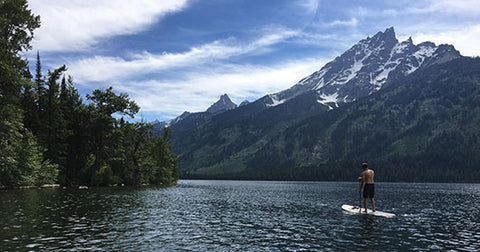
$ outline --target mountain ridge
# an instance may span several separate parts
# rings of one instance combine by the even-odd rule
[[[379,90],[383,85],[412,73],[421,67],[444,62],[461,57],[460,53],[452,46],[443,44],[438,46],[431,42],[423,42],[414,46],[411,37],[402,42],[398,42],[393,26],[383,32],[379,32],[372,36],[361,40],[341,55],[329,62],[319,70],[304,78],[290,88],[276,93],[264,95],[255,102],[263,101],[262,109],[279,105],[304,93],[314,91],[318,93],[318,102],[325,105],[330,109],[335,108],[344,103],[351,102]],[[213,106],[222,102],[223,96],[228,98],[229,109],[219,109],[216,114],[239,107],[231,102],[225,93]],[[165,126],[171,126],[186,116],[184,114],[168,122],[162,122],[154,127]],[[250,104],[242,102],[241,106]],[[206,112],[212,112],[210,107]]]
[[[320,103],[328,105],[330,109],[338,107],[340,103],[348,103],[377,91],[384,85],[393,80],[404,77],[425,65],[433,64],[450,60],[461,57],[460,53],[450,45],[443,45],[437,46],[431,42],[424,42],[414,46],[411,37],[405,41],[399,42],[395,36],[394,28],[390,27],[383,32],[379,32],[371,38],[363,39],[339,56],[311,75],[304,78],[291,88],[274,94],[277,100],[293,99],[298,93],[302,93],[308,90],[318,91]]]
[[[174,127],[176,130],[183,131],[189,130],[200,125],[216,115],[234,109],[238,107],[235,103],[233,103],[227,94],[222,94],[219,99],[209,107],[206,111],[193,113],[186,111],[179,116],[171,120],[165,121],[160,122],[156,120],[152,122],[154,134],[162,134],[165,127]]]
[[[247,164],[250,170],[258,169],[257,179],[265,179],[266,174],[276,179],[346,180],[356,174],[349,168],[354,167],[367,160],[375,167],[382,169],[382,180],[387,181],[447,182],[480,182],[480,172],[476,166],[480,152],[480,137],[477,126],[480,121],[480,58],[464,58],[453,60],[434,67],[427,68],[400,81],[403,85],[392,85],[381,91],[342,108],[308,118],[278,134],[276,139],[265,145]],[[300,177],[289,177],[285,172],[301,174]],[[274,170],[279,171],[280,176],[275,175]],[[253,177],[253,173],[244,171]]]
[[[321,172],[329,172],[334,175],[329,179],[344,179],[332,167],[343,169],[360,161],[370,159],[378,163],[385,162],[388,170],[391,165],[391,156],[384,156],[384,162],[374,158],[371,153],[362,149],[352,152],[357,147],[350,145],[362,139],[359,135],[350,134],[351,139],[340,138],[345,132],[335,128],[347,129],[350,124],[363,126],[364,122],[355,122],[355,116],[344,120],[338,114],[360,102],[386,92],[399,92],[404,84],[413,80],[408,76],[416,77],[415,81],[432,89],[430,75],[421,76],[428,69],[449,71],[442,68],[449,63],[465,64],[469,61],[450,45],[436,45],[431,42],[425,42],[415,45],[411,38],[401,42],[396,39],[393,27],[361,41],[314,73],[302,79],[290,88],[261,98],[248,104],[199,120],[193,120],[196,124],[187,128],[183,127],[188,120],[172,126],[174,133],[171,141],[173,149],[179,156],[179,166],[183,177],[196,178],[286,179],[322,179],[317,174]],[[381,127],[373,127],[372,131],[375,137],[371,137],[369,131],[362,131],[365,139],[387,139],[391,135],[395,135],[393,131],[383,132]],[[313,135],[309,138],[302,138],[301,129],[306,127],[309,120],[314,120],[318,128],[308,130],[322,132],[323,136]],[[405,148],[400,146],[417,146],[412,148],[422,148],[405,140],[394,147],[387,147],[395,150]],[[399,118],[387,117],[389,123],[407,126]],[[408,139],[427,139],[408,131],[404,131]],[[412,116],[420,112],[407,108],[401,108],[402,111],[412,111]],[[343,146],[335,143],[339,138],[341,143],[351,143]],[[325,141],[324,145],[314,145],[319,141]],[[306,149],[301,146],[313,146],[313,149]],[[187,116],[193,118],[203,112]],[[362,115],[368,117],[368,112],[364,111]],[[462,71],[450,73],[454,76]],[[398,153],[393,151],[393,156],[397,157]],[[380,144],[371,147],[377,149]],[[426,158],[420,155],[421,161]],[[435,108],[450,109],[437,106]],[[435,97],[431,103],[436,103]],[[405,96],[409,94],[402,91]],[[421,134],[434,134],[429,132]]]

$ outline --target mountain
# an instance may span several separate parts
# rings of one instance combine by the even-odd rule
[[[349,179],[357,175],[358,169],[350,169],[367,159],[385,167],[389,175],[384,177],[392,181],[407,180],[434,180],[429,174],[415,171],[432,171],[434,152],[437,141],[432,136],[460,135],[465,142],[476,138],[466,134],[454,126],[464,123],[458,119],[446,124],[450,116],[463,113],[468,104],[453,97],[465,95],[454,85],[469,85],[471,90],[478,81],[475,70],[467,64],[478,65],[476,60],[462,57],[451,45],[436,45],[427,41],[416,45],[410,39],[400,42],[396,39],[393,27],[385,31],[360,41],[351,48],[316,72],[300,81],[289,89],[265,96],[251,103],[205,117],[204,112],[191,114],[171,126],[174,132],[171,142],[173,149],[179,156],[179,166],[182,177],[203,178],[282,179],[332,180]],[[469,167],[467,157],[480,149],[473,143],[467,150],[457,143],[457,152],[464,150],[465,155],[445,164]],[[450,130],[440,131],[423,126],[432,117],[436,122],[451,126]],[[443,107],[436,104],[445,102],[445,93],[451,101],[450,107]],[[437,77],[442,75],[447,84],[437,87],[436,83],[444,80]],[[407,169],[411,173],[392,171],[396,167]],[[437,109],[445,112],[429,114],[423,112]],[[424,95],[411,100],[407,98],[418,94]],[[446,181],[448,177],[438,176],[438,180]],[[452,181],[461,180],[460,177],[449,177]],[[452,157],[449,153],[439,152],[446,157]],[[461,70],[471,69],[467,74]],[[395,97],[395,102],[386,98]],[[413,171],[409,167],[420,168]],[[458,78],[466,80],[459,83]],[[468,122],[474,129],[474,123]],[[433,90],[431,94],[425,90]],[[417,164],[413,160],[421,160]],[[433,127],[438,124],[428,124]]]
[[[213,116],[224,112],[230,110],[237,108],[237,104],[233,103],[227,94],[223,94],[218,101],[213,104],[204,112],[191,113],[186,111],[179,116],[169,121],[165,121],[161,122],[157,121],[152,122],[153,128],[155,134],[162,134],[165,127],[173,128],[175,132],[187,131],[200,125],[209,120]]]
[[[291,88],[269,96],[272,100],[271,105],[280,104],[295,97],[300,94],[310,91],[316,91],[319,103],[328,105],[331,109],[343,103],[351,102],[379,90],[385,85],[392,81],[400,79],[414,72],[421,67],[445,62],[462,56],[450,45],[443,45],[437,46],[429,41],[414,46],[411,38],[400,43],[395,36],[394,27],[387,29],[383,32],[379,32],[371,38],[367,38],[360,41],[340,56],[331,61],[318,71],[303,79]]]
[[[248,105],[250,102],[248,100],[244,100],[244,101],[240,103],[239,108],[241,106]]]
[[[220,97],[220,100],[219,100],[212,105],[207,109],[207,112],[211,114],[218,114],[224,112],[228,110],[234,109],[238,106],[236,104],[232,102],[227,94],[225,94]]]
[[[451,182],[480,182],[480,172],[478,165],[480,158],[480,58],[460,58],[441,64],[431,66],[416,72],[392,85],[369,96],[337,109],[311,117],[278,133],[275,138],[265,145],[246,161],[246,169],[236,176],[265,179],[349,180],[359,172],[359,164],[367,160],[373,167],[377,167],[379,178],[384,181]]]
[[[390,82],[400,79],[414,72],[419,68],[444,62],[461,57],[460,53],[451,45],[443,45],[437,46],[429,41],[414,45],[411,38],[403,42],[397,40],[393,26],[371,37],[361,40],[340,56],[328,63],[318,71],[303,79],[289,89],[272,94],[267,95],[252,103],[245,101],[241,103],[239,107],[250,104],[249,113],[254,114],[259,113],[265,109],[273,107],[295,99],[303,99],[308,93],[311,99],[332,109],[346,103],[351,102],[377,91]],[[196,127],[208,121],[211,116],[233,109],[237,107],[226,94],[221,96],[219,101],[206,110],[211,114],[199,113],[185,113],[171,121],[154,124],[156,129],[160,129],[166,126],[172,127],[175,132],[175,124],[183,120],[182,125],[178,125],[180,130],[193,128],[184,126],[186,124]],[[191,116],[190,120],[184,120],[187,116]],[[302,103],[293,101],[290,103]]]

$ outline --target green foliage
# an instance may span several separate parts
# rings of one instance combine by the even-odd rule
[[[18,151],[20,148],[20,140],[22,136],[23,125],[21,123],[21,119],[18,114],[19,110],[12,104],[0,106],[0,184],[18,183],[17,181],[19,177],[20,173],[18,169]]]
[[[18,111],[8,106],[0,108],[0,118],[2,118],[0,125],[1,132],[0,137],[0,184],[5,185],[38,185],[46,183],[52,183],[56,181],[58,173],[57,165],[51,164],[49,160],[43,160],[41,149],[32,133],[23,127]],[[11,113],[16,111],[18,113]]]
[[[40,27],[40,17],[32,14],[28,7],[27,0],[2,0],[0,3],[0,13],[2,14],[0,20],[0,29],[2,32],[2,37],[0,45],[2,49],[2,53],[6,53],[10,54],[10,57],[15,57],[19,52],[30,49],[30,43],[33,38],[33,32],[35,29]]]
[[[177,163],[178,159],[176,155],[172,151],[169,145],[164,138],[160,137],[156,137],[154,140],[154,144],[153,155],[155,162],[156,166],[158,167],[154,176],[155,181],[165,184],[169,184],[169,181],[174,181],[178,180],[179,176],[178,168]]]
[[[106,164],[103,164],[98,171],[97,170],[94,176],[95,180],[98,185],[105,185],[116,184],[121,182],[120,178],[114,174],[110,166]]]
[[[178,170],[175,156],[166,142],[167,133],[164,138],[152,136],[150,125],[143,123],[127,123],[122,117],[119,121],[113,116],[124,115],[132,117],[140,110],[135,102],[130,100],[127,94],[115,94],[111,87],[105,90],[94,90],[92,94],[86,97],[92,102],[88,105],[83,103],[74,85],[72,77],[65,78],[66,67],[62,66],[43,75],[41,69],[40,55],[37,51],[37,67],[34,81],[27,68],[26,61],[19,56],[20,51],[29,49],[34,29],[39,27],[40,22],[39,17],[32,14],[24,0],[0,0],[0,70],[0,186],[15,186],[60,183],[66,185],[106,185],[122,183],[133,185],[149,183],[171,184],[178,180]]]
[[[27,2],[22,0],[2,0],[0,4],[0,31],[2,35],[0,39],[0,185],[23,185],[38,184],[48,181],[56,181],[56,166],[43,159],[42,151],[31,131],[24,127],[24,122],[29,123],[30,118],[24,120],[24,116],[34,115],[36,94],[32,90],[32,86],[29,80],[30,76],[26,67],[26,61],[19,56],[20,51],[30,48],[30,42],[33,37],[33,30],[39,27],[40,22],[38,16],[34,16],[27,8]],[[23,87],[23,94],[20,93]]]
[[[26,65],[26,61],[18,55],[23,50],[30,49],[30,42],[33,38],[33,30],[39,27],[40,23],[39,16],[35,16],[27,8],[27,4],[26,0],[1,0],[0,5],[0,35],[0,105],[8,103],[18,103],[23,79],[27,74]]]
[[[119,113],[133,117],[139,110],[139,108],[136,103],[128,99],[128,94],[122,93],[118,95],[113,92],[111,87],[110,87],[104,91],[98,89],[93,91],[92,95],[87,95],[87,99],[92,100],[96,112],[102,115],[111,115],[115,113]]]

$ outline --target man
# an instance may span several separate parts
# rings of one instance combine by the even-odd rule
[[[359,191],[360,195],[362,191],[362,187],[364,187],[363,192],[364,204],[364,209],[366,214],[367,212],[367,198],[369,198],[372,206],[372,211],[375,212],[374,190],[374,171],[368,168],[368,164],[363,162],[362,167],[363,169],[362,176],[358,179],[361,180]]]

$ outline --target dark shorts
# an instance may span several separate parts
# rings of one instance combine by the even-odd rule
[[[374,194],[375,192],[374,188],[374,184],[365,184],[363,193],[363,197],[366,198],[374,198]]]

